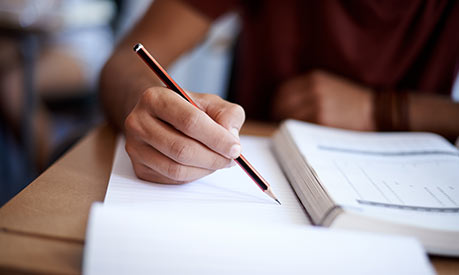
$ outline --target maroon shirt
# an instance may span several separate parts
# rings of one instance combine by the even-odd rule
[[[266,120],[270,118],[270,108],[273,95],[279,85],[288,79],[314,69],[319,69],[328,71],[376,89],[406,90],[429,93],[450,94],[456,74],[459,54],[459,1],[383,0],[341,1],[327,0],[317,1],[295,0],[255,0],[251,1],[235,0],[183,0],[209,18],[214,19],[228,11],[235,10],[240,13],[242,20],[242,31],[236,52],[232,94],[231,98],[244,107],[249,118]]]

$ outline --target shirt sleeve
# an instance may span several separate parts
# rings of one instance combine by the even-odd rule
[[[212,20],[214,20],[220,16],[230,11],[237,10],[241,3],[237,0],[181,0],[182,2],[187,4],[200,13]]]

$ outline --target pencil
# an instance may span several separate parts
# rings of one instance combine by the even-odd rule
[[[194,102],[187,94],[169,75],[155,59],[151,55],[143,46],[143,45],[139,43],[134,46],[134,50],[139,56],[154,72],[165,85],[170,89],[177,93],[190,103],[199,109],[199,108]],[[242,154],[237,158],[235,160],[236,162],[247,174],[258,186],[263,192],[274,200],[279,204],[281,204],[274,194],[271,187],[268,183],[255,169],[247,160]]]

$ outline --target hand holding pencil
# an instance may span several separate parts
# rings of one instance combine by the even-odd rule
[[[215,105],[211,107],[209,104],[197,104],[169,75],[162,67],[140,43],[134,46],[134,50],[145,63],[167,87],[181,97],[187,102],[194,106],[198,110],[204,111],[206,113],[212,113],[217,114],[212,117],[218,118],[220,114],[222,114],[224,110],[224,106]],[[267,182],[248,161],[244,156],[240,154],[241,148],[237,143],[231,146],[230,150],[226,156],[236,160],[235,161],[246,173],[263,192],[274,200],[279,204],[281,204],[272,191],[271,187]],[[206,129],[206,124],[200,125],[198,120],[199,116],[194,113],[197,117],[192,119],[191,126],[187,122],[185,132],[195,129],[200,129],[203,125]],[[180,115],[179,113],[175,116],[173,115],[168,117],[175,121]],[[230,131],[235,130],[235,128],[227,127]],[[209,148],[213,148],[212,144],[209,145],[205,143]],[[228,104],[228,102],[220,101],[220,103]],[[215,110],[210,112],[209,110]],[[178,130],[182,130],[179,127]],[[193,138],[193,136],[187,135],[189,136]],[[238,127],[240,128],[242,124]]]
[[[148,181],[162,183],[175,184],[189,182],[207,175],[219,169],[231,166],[234,159],[240,155],[241,148],[238,133],[245,119],[244,111],[240,106],[228,102],[215,95],[188,93],[200,107],[202,111],[187,102],[181,97],[167,88],[161,87],[149,87],[141,96],[134,108],[125,120],[126,148],[138,177]]]

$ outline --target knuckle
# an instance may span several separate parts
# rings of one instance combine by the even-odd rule
[[[228,106],[217,111],[215,115],[215,120],[221,123],[225,127],[230,127],[230,126],[239,128],[243,123],[245,119],[245,112],[243,108],[239,105],[231,103]]]
[[[196,112],[191,112],[193,113],[185,114],[183,115],[182,122],[183,131],[187,133],[190,133],[198,124],[200,119],[200,115]]]
[[[209,169],[211,170],[215,170],[227,167],[230,164],[231,160],[223,158],[217,155],[215,155],[211,160]]]
[[[131,114],[129,114],[126,118],[124,122],[124,128],[129,131],[130,130],[134,127],[134,122]]]
[[[182,163],[187,163],[191,160],[193,153],[192,155],[192,150],[190,146],[182,142],[177,141],[173,141],[171,144],[170,148],[172,156],[177,162]]]
[[[161,87],[151,87],[144,92],[141,99],[141,103],[142,103],[144,107],[151,111],[155,112],[158,110],[162,110],[166,108],[170,105],[170,95],[168,91],[165,91],[165,88]]]
[[[137,120],[135,115],[131,112],[126,118],[124,122],[124,126],[127,131],[130,132],[139,132],[140,130],[140,126]]]
[[[146,166],[138,163],[133,163],[133,167],[135,174],[139,179],[147,181],[160,183],[167,184],[183,184],[187,182],[189,181],[171,179],[163,176],[159,173],[154,170],[153,170]]]
[[[230,112],[236,117],[241,119],[242,121],[242,123],[245,119],[245,112],[241,105],[236,104],[232,104]]]
[[[222,108],[222,109],[217,110],[214,116],[214,120],[218,122],[225,122],[226,115],[228,111]]]
[[[149,173],[147,172],[145,167],[141,165],[137,164],[133,164],[133,168],[136,175],[139,179],[145,180],[149,181],[150,179],[151,181]]]
[[[167,166],[167,176],[171,179],[175,181],[181,182],[186,181],[186,173],[185,166],[172,162]]]
[[[156,89],[152,88],[149,88],[143,93],[141,99],[143,103],[149,104],[156,101],[157,94]]]
[[[128,142],[126,142],[125,147],[125,151],[126,151],[128,155],[132,157],[133,156],[135,151],[132,145]]]

